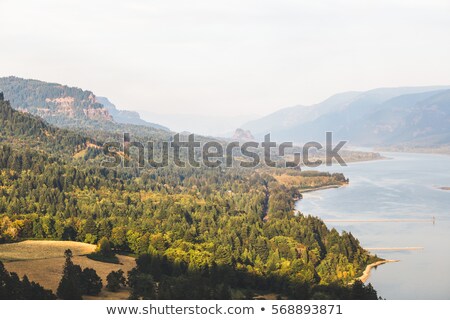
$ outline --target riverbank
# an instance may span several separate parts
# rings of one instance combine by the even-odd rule
[[[374,151],[379,152],[393,152],[411,154],[420,154],[441,155],[450,155],[450,147],[448,146],[444,146],[440,147],[431,148],[423,147],[391,147],[375,148]]]
[[[356,279],[361,281],[364,283],[369,279],[371,272],[372,269],[384,264],[388,263],[399,262],[399,260],[381,260],[368,265],[367,265],[362,275]]]
[[[312,214],[323,220],[388,220],[429,218],[429,223],[380,223],[325,222],[328,228],[335,228],[338,232],[349,231],[366,248],[399,247],[403,248],[421,246],[426,250],[398,252],[388,250],[376,252],[382,259],[400,259],[401,263],[382,266],[375,271],[373,269],[366,283],[371,283],[379,295],[386,299],[449,299],[450,277],[442,277],[442,270],[450,270],[450,229],[449,210],[450,205],[449,190],[440,190],[439,187],[450,187],[450,165],[449,156],[441,155],[401,153],[385,153],[393,160],[366,162],[340,168],[340,170],[351,183],[348,187],[306,194],[302,200],[296,203],[295,209],[300,211],[305,215]],[[371,261],[363,265],[354,278],[360,277],[368,264],[375,261]],[[424,271],[420,269],[426,268],[427,281],[423,281]],[[436,222],[434,226],[431,219],[434,215]]]
[[[335,184],[333,185],[329,185],[318,187],[309,188],[303,189],[299,189],[300,194],[301,193],[305,193],[322,190],[329,189],[339,188],[348,184],[344,184],[338,185],[339,184]]]
[[[387,260],[380,260],[370,264],[366,266],[365,270],[364,270],[362,275],[356,279],[361,281],[364,283],[369,279],[371,272],[372,269],[384,264],[389,263],[395,262],[399,262],[399,260],[389,260],[385,259]],[[347,182],[346,184],[336,185],[330,185],[312,188],[302,189],[304,190],[300,190],[299,189],[300,193],[305,193],[317,191],[321,190],[339,188],[348,184]],[[325,219],[324,222],[328,222]]]

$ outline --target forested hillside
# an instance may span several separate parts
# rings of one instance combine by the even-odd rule
[[[3,94],[0,94],[0,142],[6,142],[14,144],[16,148],[23,147],[29,150],[43,148],[55,152],[64,150],[73,153],[85,148],[88,143],[92,140],[71,131],[59,129],[47,124],[39,118],[15,110],[11,108],[9,102],[4,101]]]
[[[321,220],[310,216],[294,215],[294,199],[300,196],[297,188],[277,182],[273,171],[212,168],[187,168],[109,169],[61,155],[60,150],[84,147],[88,140],[79,135],[55,128],[32,116],[12,110],[6,100],[0,103],[0,242],[11,242],[23,239],[57,239],[96,243],[105,237],[114,250],[139,255],[138,266],[127,276],[132,298],[205,298],[250,298],[259,294],[272,293],[291,298],[377,298],[376,293],[370,286],[366,287],[359,283],[348,286],[374,258],[361,248],[358,241],[349,233],[338,234],[335,230],[329,230]],[[321,184],[341,181],[343,177],[318,175]],[[103,157],[92,148],[90,158]],[[20,144],[26,146],[32,141],[36,142],[29,147],[17,148]],[[161,290],[155,290],[157,282]],[[288,176],[289,170],[282,172]]]

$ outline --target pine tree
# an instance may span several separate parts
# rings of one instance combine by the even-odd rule
[[[57,294],[58,298],[65,300],[82,300],[82,294],[80,284],[80,277],[78,268],[76,268],[72,261],[72,252],[69,248],[65,252],[65,263],[63,271],[63,275],[61,280],[57,289]]]

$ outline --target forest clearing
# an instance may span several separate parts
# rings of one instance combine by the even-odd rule
[[[31,281],[37,282],[46,288],[50,289],[55,293],[61,278],[65,260],[64,253],[65,249],[70,249],[73,253],[73,262],[80,265],[83,268],[93,268],[101,278],[105,287],[106,283],[106,276],[112,271],[123,270],[125,274],[135,266],[135,258],[118,254],[119,264],[106,263],[89,259],[86,255],[95,251],[96,245],[72,241],[34,240],[27,240],[22,242],[3,244],[0,245],[0,259],[4,264],[8,271],[17,273],[21,277],[27,275]],[[110,292],[103,289],[99,296],[90,298],[113,299],[127,299],[129,295],[128,290],[122,290],[118,292]]]

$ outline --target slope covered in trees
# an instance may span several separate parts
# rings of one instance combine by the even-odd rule
[[[90,140],[74,132],[56,128],[46,123],[41,119],[22,112],[17,111],[10,107],[9,102],[4,100],[3,93],[0,97],[0,142],[5,143],[11,143],[17,146],[22,146],[28,149],[43,147],[49,151],[68,151],[72,153],[84,148]]]

